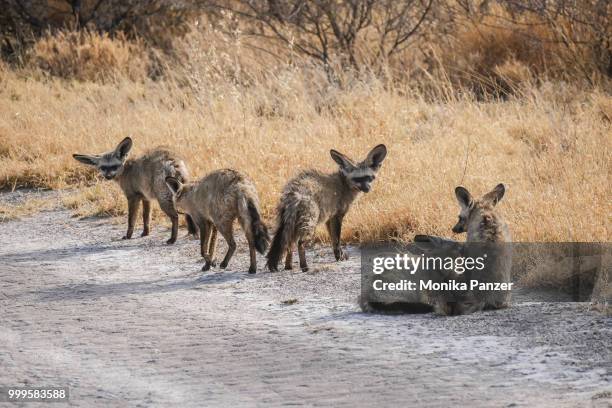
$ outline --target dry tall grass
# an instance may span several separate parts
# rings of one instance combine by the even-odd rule
[[[601,85],[606,82],[603,72],[609,61],[609,55],[600,49],[607,47],[603,39],[610,36],[610,29],[594,20],[597,8],[592,4],[574,5],[575,11],[585,13],[577,20],[563,13],[552,15],[550,10],[546,12],[509,12],[512,6],[503,2],[491,2],[486,13],[477,13],[470,15],[454,13],[458,27],[454,35],[437,47],[433,48],[434,64],[440,64],[449,74],[449,78],[455,86],[466,86],[477,92],[505,94],[515,92],[517,88],[527,88],[542,79],[553,78],[573,82],[584,82]],[[555,9],[555,2],[549,2],[548,7]],[[605,16],[599,15],[597,19],[603,21]]]
[[[100,35],[96,33],[85,31],[77,32],[61,31],[53,35],[49,33],[38,39],[26,56],[30,64],[36,66],[49,75],[71,80],[107,82],[117,77],[123,77],[134,81],[146,77],[150,63],[146,51],[140,42],[128,42],[122,34],[113,40],[106,34]]]
[[[566,83],[541,81],[541,85],[525,87],[505,101],[478,101],[453,87],[452,82],[432,78],[428,88],[437,87],[438,100],[407,85],[389,83],[365,74],[348,74],[338,83],[331,82],[325,69],[293,58],[290,64],[242,46],[239,39],[216,38],[213,33],[195,34],[187,39],[177,53],[184,55],[182,66],[168,65],[164,81],[131,80],[129,74],[113,71],[112,81],[95,82],[52,79],[31,80],[32,69],[13,70],[0,67],[0,188],[31,186],[57,188],[77,185],[90,187],[64,203],[80,214],[121,214],[126,210],[122,195],[112,183],[97,180],[95,173],[74,161],[70,154],[106,151],[128,134],[135,138],[134,156],[157,145],[168,145],[184,155],[193,174],[199,176],[218,168],[231,167],[249,174],[257,185],[266,219],[271,222],[283,183],[302,169],[313,167],[334,172],[336,168],[328,153],[332,147],[358,159],[377,143],[386,143],[390,152],[371,193],[362,197],[348,215],[343,233],[349,241],[410,240],[415,232],[448,235],[459,211],[452,190],[460,183],[479,194],[504,181],[509,190],[500,207],[517,241],[610,241],[610,162],[612,102],[610,95],[596,88],[587,91]],[[125,44],[117,44],[120,54]]]

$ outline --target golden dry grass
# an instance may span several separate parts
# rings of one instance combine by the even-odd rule
[[[128,42],[122,34],[112,40],[108,35],[85,31],[77,32],[61,31],[54,34],[48,33],[36,41],[31,50],[27,53],[26,58],[30,64],[37,67],[45,74],[72,80],[107,82],[119,76],[133,80],[139,80],[147,75],[148,67],[150,63],[145,49],[140,42]]]
[[[491,2],[487,12],[471,14],[453,13],[457,27],[447,42],[437,40],[434,35],[432,49],[436,62],[442,66],[455,86],[469,87],[473,92],[497,92],[501,94],[511,93],[518,89],[528,88],[546,78],[554,78],[576,83],[585,82],[609,88],[609,74],[603,72],[607,70],[609,59],[606,42],[599,41],[610,36],[609,24],[604,24],[605,8],[587,2],[575,7],[575,13],[584,13],[581,18],[575,19],[564,13],[515,13],[503,2]],[[549,7],[556,7],[552,1]]]
[[[98,180],[95,171],[72,160],[72,153],[96,153],[108,150],[128,134],[134,138],[133,156],[159,145],[171,146],[185,157],[194,177],[218,168],[231,167],[247,173],[257,184],[266,219],[271,223],[283,183],[302,169],[313,167],[328,171],[336,170],[328,152],[332,147],[360,160],[377,143],[386,143],[390,152],[371,193],[362,197],[349,214],[342,234],[352,242],[395,239],[408,240],[416,233],[448,235],[459,211],[452,190],[460,183],[479,195],[503,181],[509,189],[499,209],[506,216],[516,241],[610,241],[610,148],[612,144],[612,96],[598,87],[587,89],[561,82],[531,81],[535,71],[516,59],[503,58],[489,68],[521,85],[507,100],[474,100],[446,75],[427,78],[428,83],[406,84],[377,79],[374,75],[345,73],[337,82],[331,81],[324,69],[293,56],[285,61],[244,45],[240,37],[230,38],[206,29],[194,32],[176,46],[177,61],[167,61],[163,80],[154,81],[145,78],[142,45],[92,35],[45,37],[33,48],[34,62],[43,59],[58,70],[56,78],[41,74],[40,64],[12,70],[0,63],[0,188],[30,187],[86,187],[62,201],[78,215],[117,215],[126,212],[120,190],[112,183]],[[467,57],[482,39],[463,34]],[[492,37],[520,46],[499,33]],[[490,49],[502,52],[503,46],[490,44]],[[491,62],[497,53],[482,59]],[[97,64],[103,78],[96,77]]]
[[[27,200],[23,203],[10,204],[6,203],[0,203],[0,223],[16,220],[45,209],[48,209],[55,205],[53,200],[35,198]]]
[[[236,168],[250,175],[256,181],[266,218],[271,221],[283,184],[301,169],[312,167],[333,172],[335,167],[327,152],[333,147],[359,160],[376,143],[386,143],[390,152],[372,192],[361,199],[348,215],[344,236],[352,241],[411,239],[415,232],[448,235],[458,213],[452,189],[461,183],[478,195],[502,181],[508,185],[508,192],[499,209],[508,220],[516,241],[610,241],[610,225],[610,96],[596,91],[581,93],[568,86],[548,84],[528,95],[503,102],[476,102],[467,98],[428,103],[418,95],[389,90],[374,80],[356,81],[351,88],[319,91],[307,71],[287,69],[273,78],[238,89],[229,81],[212,89],[188,91],[163,83],[122,81],[110,84],[26,80],[9,71],[4,71],[0,93],[0,182],[3,187],[30,185],[56,188],[95,184],[76,199],[64,202],[82,214],[123,214],[125,207],[115,186],[96,180],[95,173],[73,160],[70,154],[106,151],[128,134],[135,138],[134,156],[156,145],[169,145],[185,156],[192,173],[197,176],[222,167]]]
[[[124,196],[118,185],[114,183],[104,183],[100,182],[93,185],[81,188],[77,191],[62,198],[61,202],[63,206],[72,210],[75,217],[87,217],[91,216],[98,217],[111,217],[126,214],[127,210],[127,204],[123,198]]]

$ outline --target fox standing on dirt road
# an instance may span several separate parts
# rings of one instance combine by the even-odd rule
[[[117,181],[128,199],[128,227],[127,232],[123,239],[128,239],[132,237],[135,223],[141,200],[143,204],[143,237],[149,235],[150,229],[151,200],[157,200],[162,210],[170,219],[172,223],[171,238],[166,242],[171,245],[177,240],[179,217],[165,182],[165,177],[172,176],[185,182],[189,179],[188,171],[183,160],[175,153],[165,149],[157,148],[135,159],[128,159],[127,157],[133,143],[131,137],[126,137],[114,150],[101,154],[95,155],[73,154],[74,158],[80,162],[97,168],[105,179]],[[186,216],[189,233],[194,234],[198,231],[190,217]]]
[[[288,182],[283,191],[278,210],[278,226],[269,252],[267,266],[272,271],[277,271],[282,256],[286,254],[285,269],[292,269],[292,246],[297,242],[300,267],[304,272],[308,270],[305,253],[305,245],[312,239],[317,225],[325,222],[332,241],[332,246],[336,260],[346,260],[347,256],[343,251],[340,244],[342,222],[351,205],[361,192],[369,192],[373,181],[387,153],[386,146],[381,144],[371,150],[364,161],[357,163],[335,150],[330,151],[331,158],[339,165],[339,171],[331,174],[327,174],[314,170],[306,170]]]
[[[250,264],[249,273],[256,273],[256,250],[262,254],[266,251],[269,241],[268,231],[260,216],[258,195],[255,186],[251,180],[237,171],[229,169],[213,171],[198,182],[185,184],[175,177],[166,177],[167,187],[172,194],[174,203],[178,210],[190,215],[200,229],[201,253],[206,262],[202,270],[206,271],[216,264],[214,256],[215,252],[217,229],[228,243],[228,250],[219,267],[226,268],[236,249],[236,245],[233,235],[233,222],[237,219],[245,234],[249,245],[250,253]]]

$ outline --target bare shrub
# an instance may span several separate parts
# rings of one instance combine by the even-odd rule
[[[229,11],[250,23],[244,34],[259,38],[281,42],[299,53],[316,59],[329,67],[333,60],[338,59],[342,66],[358,70],[377,61],[384,60],[401,51],[416,38],[422,28],[429,23],[428,17],[433,5],[433,0],[405,0],[400,2],[391,0],[351,0],[347,1],[333,0],[314,1],[302,0],[269,0],[243,1],[237,0],[211,2],[217,7]]]
[[[592,78],[593,72],[612,77],[612,23],[612,3],[605,0],[590,0],[558,1],[552,2],[540,0],[510,0],[506,8],[512,12],[513,21],[519,22],[523,19],[536,18],[552,32],[552,41],[556,43],[561,54],[561,59],[565,67],[563,71],[567,72],[569,67],[582,74],[589,82],[597,78]],[[530,30],[529,26],[522,30]]]
[[[452,7],[448,13],[447,18],[451,16],[456,29],[442,41],[433,46],[436,57],[433,65],[441,69],[452,82],[454,87],[466,86],[478,94],[506,95],[513,92],[524,83],[537,79],[553,78],[571,81],[579,80],[592,86],[598,84],[608,85],[612,74],[612,29],[609,23],[612,13],[612,3],[598,1],[560,2],[517,1],[504,2],[464,0],[456,3],[461,7]]]
[[[0,0],[0,47],[5,55],[23,55],[41,35],[64,27],[108,34],[112,38],[124,32],[128,39],[140,38],[149,54],[149,75],[158,78],[171,72],[174,64],[187,65],[182,41],[198,23],[222,33],[243,51],[260,58],[298,65],[315,62],[324,66],[330,79],[340,83],[347,70],[376,76],[389,86],[409,82],[417,88],[438,87],[436,95],[447,97],[467,90],[479,96],[506,96],[547,79],[578,80],[591,86],[602,85],[609,88],[612,75],[612,3],[598,0],[587,0],[548,2],[537,0],[452,0],[436,2],[432,0],[317,0],[196,0],[181,2],[166,0],[22,0]],[[232,76],[237,65],[229,64],[222,69]],[[208,42],[218,43],[214,32]],[[241,64],[241,81],[245,65]]]
[[[112,36],[122,32],[131,38],[138,37],[145,40],[148,44],[165,51],[170,51],[173,39],[186,33],[188,26],[200,12],[201,7],[198,1],[177,2],[169,0],[0,0],[0,39],[3,55],[19,54],[29,47],[34,39],[51,31],[70,29],[85,29],[102,33],[107,33]]]
[[[111,39],[108,34],[102,34],[86,31],[62,31],[54,34],[48,34],[38,39],[28,53],[27,58],[31,60],[34,66],[51,75],[66,79],[74,79],[82,81],[96,81],[103,82],[111,80],[119,76],[135,81],[146,79],[149,62],[147,54],[141,42],[129,41],[121,34]]]

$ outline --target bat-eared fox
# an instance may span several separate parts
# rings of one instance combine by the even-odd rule
[[[177,240],[179,217],[164,179],[169,176],[175,177],[183,182],[188,181],[189,174],[184,162],[178,155],[171,151],[161,148],[154,149],[137,158],[128,159],[128,155],[133,143],[131,137],[126,137],[114,150],[100,154],[74,154],[73,156],[77,161],[97,168],[103,177],[108,180],[115,180],[120,186],[128,201],[128,227],[127,232],[123,238],[128,240],[132,237],[137,215],[141,201],[143,205],[143,229],[142,236],[148,236],[150,228],[151,200],[157,200],[161,209],[170,219],[172,223],[171,237],[166,243],[171,244]],[[186,218],[189,234],[196,234],[196,227],[188,215]]]
[[[226,268],[236,248],[236,244],[233,234],[233,223],[237,219],[246,236],[249,245],[250,255],[250,264],[249,273],[255,273],[257,269],[256,262],[256,251],[263,254],[267,249],[269,241],[268,231],[260,215],[258,195],[254,183],[244,175],[234,170],[226,169],[212,172],[197,182],[191,183],[184,183],[174,177],[166,177],[167,187],[172,194],[174,204],[178,210],[189,215],[200,229],[201,254],[205,259],[204,272],[216,264],[215,259],[216,236],[218,230],[226,241],[229,249],[219,267]]]
[[[467,233],[466,243],[428,235],[417,235],[414,239],[415,243],[422,245],[428,257],[445,258],[449,256],[476,259],[481,257],[483,267],[464,272],[460,274],[454,270],[438,269],[416,272],[419,279],[429,279],[436,283],[461,282],[468,287],[472,281],[494,284],[509,284],[511,280],[512,252],[511,237],[506,223],[495,208],[504,195],[506,186],[500,184],[479,199],[474,199],[467,189],[460,186],[455,189],[455,194],[460,206],[459,220],[451,230],[455,233]],[[471,289],[467,290],[426,290],[425,298],[419,303],[397,303],[371,300],[361,297],[360,302],[362,310],[369,312],[415,313],[427,311],[428,306],[440,315],[463,315],[483,310],[504,308],[510,305],[510,290],[490,290]],[[403,276],[393,276],[394,271],[390,271],[387,277],[391,281],[399,281]],[[384,297],[374,294],[374,299]]]
[[[278,218],[277,227],[268,256],[267,266],[272,271],[277,271],[280,260],[285,255],[285,269],[292,269],[292,252],[294,244],[297,243],[300,267],[304,271],[308,270],[305,253],[305,246],[313,237],[316,227],[325,222],[331,239],[333,250],[336,260],[346,260],[347,256],[342,249],[340,243],[342,222],[351,205],[361,192],[368,193],[387,152],[386,146],[381,144],[373,148],[362,162],[355,162],[334,149],[330,151],[331,158],[339,165],[339,170],[329,175],[316,170],[304,171],[288,182],[284,188],[278,207]]]

